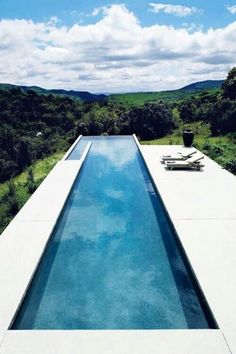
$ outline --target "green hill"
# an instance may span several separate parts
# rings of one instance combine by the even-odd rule
[[[52,89],[48,90],[37,86],[22,86],[0,83],[0,90],[8,90],[14,88],[20,88],[24,92],[33,91],[40,95],[51,95],[62,97],[67,97],[78,100],[86,102],[99,102],[108,100],[109,102],[122,104],[130,106],[138,106],[142,105],[146,103],[153,103],[157,101],[164,100],[171,103],[173,102],[186,100],[192,96],[197,96],[204,91],[210,92],[209,94],[217,92],[222,86],[223,80],[209,80],[200,82],[193,83],[182,88],[177,90],[172,90],[156,92],[148,92],[126,93],[106,95],[102,94],[93,94],[89,92],[85,91],[79,91],[59,89]]]
[[[18,88],[22,90],[24,92],[33,91],[37,93],[37,94],[48,95],[52,94],[53,95],[63,97],[68,97],[72,99],[75,99],[87,102],[90,102],[103,101],[107,99],[107,96],[102,94],[93,94],[89,92],[85,91],[78,91],[58,89],[49,89],[51,90],[46,89],[36,86],[22,86],[14,85],[10,84],[0,83],[0,90],[9,90],[14,88]]]
[[[180,89],[180,91],[189,92],[197,91],[202,90],[216,89],[220,89],[224,81],[225,80],[205,80],[207,81],[196,82],[198,83],[193,83],[184,87]]]
[[[223,82],[224,81],[218,80],[219,81],[211,80],[195,83],[194,83],[177,90],[173,90],[156,92],[145,92],[117,94],[113,94],[108,97],[109,102],[124,104],[130,106],[138,106],[143,105],[146,103],[153,103],[157,101],[164,100],[170,103],[173,103],[177,101],[183,101],[192,97],[197,97],[204,92],[210,94],[214,94],[219,91]]]

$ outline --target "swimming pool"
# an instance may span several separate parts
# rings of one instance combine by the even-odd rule
[[[71,160],[80,158],[87,143],[91,141],[92,145],[84,164],[77,178],[38,268],[13,325],[12,329],[159,329],[214,328],[215,324],[188,268],[160,199],[154,188],[136,144],[132,136],[124,137],[83,137],[68,157]]]

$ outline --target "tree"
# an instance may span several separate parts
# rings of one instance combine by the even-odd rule
[[[1,183],[5,181],[11,177],[15,176],[16,175],[17,167],[16,163],[14,161],[3,159],[0,158],[0,183]]]
[[[31,156],[28,142],[25,140],[21,140],[18,145],[17,154],[17,163],[20,170],[23,170],[26,166],[30,165],[31,161]]]
[[[27,180],[26,185],[29,192],[31,194],[36,190],[37,186],[34,178],[33,170],[30,166],[30,168],[28,168],[27,173]]]
[[[236,67],[235,67],[231,70],[230,70],[226,79],[222,86],[223,92],[224,97],[232,100],[236,99]]]
[[[10,180],[8,183],[8,189],[7,196],[8,194],[7,202],[9,213],[14,216],[18,211],[19,209],[19,205],[18,198],[16,192],[16,188],[14,183],[13,180]]]
[[[187,101],[182,103],[179,110],[180,111],[180,115],[181,119],[185,122],[191,122],[196,120],[196,115],[197,107],[194,101],[193,100],[189,100]]]
[[[219,99],[216,103],[209,107],[208,113],[206,114],[207,118],[207,121],[210,123],[211,127],[212,134],[215,136],[222,134],[226,134],[227,133],[236,131],[236,102],[231,100],[229,98],[225,99]]]
[[[138,107],[133,109],[128,113],[129,127],[129,133],[135,133],[143,139],[149,139],[158,138],[162,137],[171,132],[175,125],[174,124],[171,111],[169,107],[163,103],[158,103],[156,104],[145,104],[144,107]]]

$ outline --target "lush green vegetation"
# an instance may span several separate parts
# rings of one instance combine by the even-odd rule
[[[224,168],[235,174],[236,174],[236,133],[232,133],[224,136],[213,137],[208,134],[202,134],[200,129],[195,136],[194,141],[194,146],[200,150],[218,163]],[[163,138],[145,141],[141,141],[141,144],[148,145],[182,145],[183,141],[182,134],[179,134],[179,129],[176,132]],[[201,128],[207,132],[208,128],[206,126]],[[194,131],[194,125],[193,128]]]
[[[193,97],[198,97],[200,93],[198,90],[194,91],[176,90],[171,91],[155,92],[132,93],[122,94],[113,94],[109,96],[109,102],[116,103],[132,107],[142,106],[148,103],[154,103],[158,101],[164,101],[170,103],[175,103],[180,102]],[[219,93],[219,89],[208,89],[204,91],[210,94]]]
[[[48,96],[48,95],[52,95],[60,97],[69,98],[82,101],[89,102],[103,101],[107,99],[107,96],[102,94],[92,94],[88,92],[84,91],[75,91],[71,90],[69,91],[61,89],[48,90],[40,87],[34,86],[20,86],[8,84],[1,84],[0,82],[0,90],[5,90],[20,89],[24,92],[26,93],[30,91],[34,91],[36,94]]]
[[[18,88],[0,89],[0,232],[4,228],[36,188],[62,154],[73,142],[79,134],[88,135],[101,135],[136,134],[143,143],[152,144],[182,144],[182,133],[185,128],[192,128],[196,135],[195,146],[214,159],[231,172],[236,173],[236,67],[229,72],[228,76],[221,89],[215,89],[200,91],[198,86],[195,92],[182,90],[157,93],[147,93],[120,95],[112,95],[110,99],[99,102],[85,102],[67,97],[60,97],[56,94],[40,94],[28,89],[23,91]]]
[[[142,109],[136,110],[106,102],[85,103],[67,98],[63,98],[51,95],[47,96],[37,94],[33,91],[24,92],[19,89],[13,89],[8,91],[4,90],[0,92],[0,183],[5,181],[15,176],[23,171],[26,167],[31,165],[36,160],[41,159],[54,153],[59,150],[67,149],[79,134],[88,135],[113,134],[128,134],[136,132],[142,138],[152,138],[156,136],[161,137],[170,132],[173,126],[171,108],[167,105],[163,103],[157,103],[150,105],[145,105]],[[144,127],[140,130],[140,122]],[[148,112],[149,119],[145,118]]]
[[[173,113],[173,117],[176,128],[171,134],[167,135],[161,139],[156,140],[142,141],[143,144],[182,144],[182,133],[185,128],[191,128],[195,133],[194,145],[229,171],[236,174],[236,68],[233,68],[229,73],[219,93],[215,92],[203,92],[196,96],[186,100],[174,106]]]
[[[24,204],[30,196],[43,180],[54,166],[58,160],[62,158],[64,152],[54,153],[52,156],[43,159],[33,164],[29,167],[23,172],[17,176],[4,183],[0,184],[0,234],[8,224],[18,211]]]
[[[73,118],[82,114],[79,105],[68,99],[63,99],[52,96],[47,97],[38,95],[32,91],[25,93],[18,89],[14,89],[9,91],[0,91],[0,182],[3,182],[17,175],[36,160],[41,159],[54,153],[60,150],[67,149],[75,138],[75,132],[72,130],[74,126]]]
[[[108,97],[108,100],[111,102],[134,107],[141,106],[147,103],[154,103],[158,101],[163,101],[176,104],[191,98],[197,97],[204,92],[206,94],[213,94],[220,93],[221,86],[223,82],[222,80],[208,80],[200,82],[194,83],[177,90],[173,90],[158,92],[143,92],[135,93],[117,94],[113,94]]]
[[[46,96],[53,95],[59,97],[69,98],[81,101],[88,102],[104,102],[108,101],[112,103],[133,106],[137,107],[146,103],[154,103],[159,100],[164,100],[170,102],[175,102],[179,101],[184,100],[192,96],[196,96],[199,92],[206,91],[211,92],[215,92],[220,89],[223,82],[222,80],[205,80],[207,81],[197,82],[189,85],[177,90],[172,90],[160,92],[148,92],[120,94],[113,94],[107,96],[103,94],[92,94],[88,92],[82,91],[69,91],[61,89],[53,90],[47,90],[40,87],[34,86],[20,86],[8,84],[4,84],[0,83],[0,90],[5,90],[20,89],[25,93],[33,91],[37,94]]]
[[[196,82],[188,85],[182,88],[181,90],[184,91],[196,91],[200,90],[200,91],[212,89],[212,88],[217,89],[221,89],[222,85],[224,81],[225,80],[206,80],[204,81]]]

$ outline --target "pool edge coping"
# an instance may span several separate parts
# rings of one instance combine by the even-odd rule
[[[62,158],[61,161],[66,161],[70,154],[71,154],[75,147],[81,139],[83,135],[79,135],[78,137],[68,150]]]

